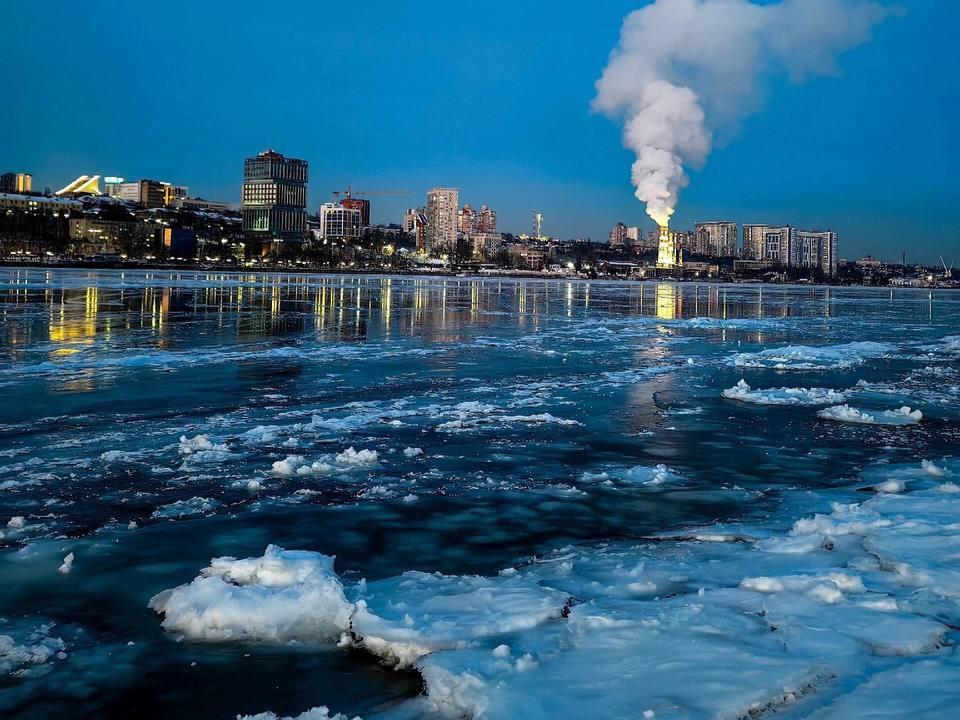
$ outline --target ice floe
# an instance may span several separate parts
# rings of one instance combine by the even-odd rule
[[[919,349],[924,352],[936,355],[960,356],[960,335],[953,335],[942,338],[939,342],[920,345]]]
[[[749,542],[715,542],[688,539],[566,547],[493,577],[458,576],[413,572],[373,582],[346,583],[333,573],[332,559],[314,552],[292,552],[270,547],[262,558],[214,560],[193,583],[159,594],[151,603],[168,630],[196,639],[342,644],[360,648],[397,667],[415,666],[425,681],[425,694],[375,714],[379,718],[513,718],[521,706],[525,718],[609,717],[611,698],[624,716],[741,718],[781,710],[822,689],[837,687],[877,672],[876,658],[889,658],[875,677],[879,683],[887,672],[905,673],[918,661],[945,670],[954,666],[943,648],[950,627],[960,621],[960,541],[950,529],[960,523],[960,495],[940,491],[937,479],[920,467],[880,469],[890,477],[911,476],[918,487],[898,494],[879,493],[860,502],[834,502],[828,512],[804,516],[783,533],[763,533]],[[926,707],[947,708],[953,684],[927,687]],[[831,701],[837,707],[852,707],[841,697]],[[727,535],[720,525],[712,533]]]
[[[325,706],[319,706],[306,711],[296,716],[287,716],[281,717],[272,712],[265,712],[252,715],[238,715],[236,720],[351,720],[348,716],[341,713],[330,714],[331,711]],[[352,720],[361,720],[360,716],[355,716]]]
[[[881,358],[893,354],[897,347],[887,343],[865,341],[837,345],[817,347],[811,346],[790,346],[771,348],[754,353],[739,353],[732,356],[729,362],[735,367],[748,368],[764,368],[780,370],[840,370],[858,367],[869,359]]]
[[[50,634],[53,627],[52,623],[31,627],[12,624],[0,618],[0,677],[10,675],[17,677],[25,677],[40,668],[53,659],[66,659],[66,645],[63,640]]]
[[[618,484],[630,487],[655,487],[667,484],[676,485],[680,479],[680,475],[670,470],[665,464],[659,464],[654,467],[640,465],[626,468],[611,467],[598,471],[587,471],[581,474],[580,481],[586,483],[599,483],[605,485],[613,485]]]
[[[146,459],[146,453],[138,451],[111,450],[105,452],[100,455],[100,460],[105,463],[134,463],[141,462]]]
[[[701,316],[678,321],[678,325],[695,329],[710,329],[770,332],[787,330],[797,323],[793,318],[717,318]]]
[[[913,410],[905,405],[895,410],[888,410],[876,412],[868,412],[844,404],[822,409],[817,414],[819,418],[849,423],[886,425],[897,426],[916,424],[922,420],[924,414],[919,409]]]
[[[219,501],[214,499],[202,497],[196,497],[177,501],[162,506],[158,508],[152,513],[151,517],[155,519],[173,519],[196,515],[206,515],[214,513],[221,505]]]
[[[760,405],[811,406],[844,402],[847,397],[845,393],[830,389],[822,388],[794,388],[786,387],[754,390],[745,380],[741,379],[734,387],[722,391],[722,397]]]

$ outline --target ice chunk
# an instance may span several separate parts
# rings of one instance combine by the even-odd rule
[[[67,556],[64,557],[62,564],[58,567],[58,572],[62,574],[69,574],[72,568],[73,564],[75,558],[74,553],[70,552]]]
[[[499,418],[501,422],[509,424],[516,423],[541,424],[551,423],[566,426],[576,426],[582,424],[575,420],[555,416],[549,413],[541,413],[539,414],[530,415],[522,416],[524,415],[504,416]]]
[[[5,625],[0,624],[0,628],[13,634],[0,634],[0,676],[11,674],[22,676],[32,667],[40,666],[55,658],[62,659],[66,657],[65,652],[66,646],[62,639],[49,635],[54,624],[50,623],[27,629],[14,626],[8,630]]]
[[[344,451],[336,455],[335,460],[339,465],[365,467],[375,465],[378,460],[378,452],[367,449],[362,449],[358,451],[353,447],[349,447]]]
[[[903,492],[906,488],[905,482],[898,480],[891,479],[878,484],[874,488],[877,492],[894,494]]]
[[[350,447],[334,456],[325,455],[315,462],[310,462],[300,455],[291,455],[282,460],[274,462],[271,469],[273,475],[283,477],[314,475],[331,475],[339,473],[345,473],[358,469],[374,467],[378,464],[378,453],[372,450],[362,449],[358,451],[354,447]]]
[[[408,447],[404,449],[403,453],[406,458],[413,458],[423,454],[423,450],[418,447]]]
[[[676,482],[681,478],[662,463],[654,467],[640,465],[625,469],[619,468],[610,468],[597,472],[584,471],[580,477],[581,482],[597,482],[607,485],[613,485],[615,481],[629,485],[653,487]]]
[[[107,463],[136,463],[144,460],[146,456],[145,452],[134,451],[110,450],[105,452],[100,455],[100,461]]]
[[[313,552],[289,551],[270,544],[262,557],[237,560],[230,557],[217,558],[191,583],[160,593],[150,601],[149,606],[164,617],[163,628],[190,638],[221,641],[248,640],[271,642],[300,642],[313,644],[333,640],[348,629],[353,606],[345,598],[342,584],[333,569],[334,558]]]
[[[849,405],[845,404],[823,409],[817,413],[818,417],[825,419],[849,423],[870,424],[891,425],[895,426],[915,424],[921,421],[923,417],[921,410],[913,410],[906,406],[893,410],[870,413],[860,410]]]
[[[331,715],[329,709],[325,706],[319,706],[306,711],[296,716],[290,716],[280,717],[272,712],[265,712],[254,715],[238,715],[236,720],[351,720],[347,716],[341,713]],[[361,720],[359,716],[355,716],[352,720]]]
[[[742,378],[734,387],[722,391],[722,397],[760,405],[810,406],[843,402],[847,399],[844,393],[824,388],[791,388],[785,387],[760,390],[754,390]]]
[[[756,353],[738,353],[731,357],[730,364],[737,367],[756,368],[765,368],[783,370],[836,370],[853,368],[861,365],[868,359],[884,357],[896,351],[896,347],[890,344],[874,342],[855,342],[846,344],[819,347],[807,346],[791,346],[767,349]]]
[[[271,469],[273,475],[281,477],[286,477],[310,475],[328,475],[335,474],[339,469],[335,466],[329,463],[319,460],[311,463],[302,456],[295,455],[291,455],[283,460],[274,462]]]
[[[195,515],[204,515],[213,513],[220,507],[221,503],[215,499],[200,497],[196,497],[188,499],[176,501],[160,507],[155,510],[150,516],[155,519],[170,519]]]
[[[226,444],[215,444],[205,435],[198,435],[192,439],[185,436],[180,437],[178,452],[182,455],[188,455],[200,452],[229,452],[229,446]]]

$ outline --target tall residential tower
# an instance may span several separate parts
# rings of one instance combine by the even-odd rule
[[[699,253],[716,257],[732,257],[736,256],[737,238],[737,224],[733,222],[697,222],[696,227],[696,248]]]
[[[425,242],[425,250],[427,254],[452,252],[456,246],[458,234],[459,192],[457,188],[446,188],[438,187],[430,190],[427,194],[426,216],[427,222]]]

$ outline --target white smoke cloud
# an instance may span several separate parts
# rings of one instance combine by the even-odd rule
[[[625,17],[619,43],[597,84],[594,108],[614,118],[624,118],[624,142],[638,155],[631,172],[637,198],[647,204],[647,213],[660,225],[666,225],[676,206],[679,191],[689,183],[684,167],[700,168],[706,160],[714,143],[714,129],[725,133],[735,128],[739,120],[761,107],[761,76],[783,72],[796,82],[811,76],[837,74],[837,56],[870,40],[873,27],[900,10],[869,0],[784,0],[775,4],[758,5],[748,0],[657,0]]]

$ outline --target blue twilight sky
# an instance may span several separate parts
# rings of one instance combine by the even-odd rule
[[[0,115],[0,169],[33,172],[35,186],[57,188],[81,173],[157,178],[188,185],[195,196],[238,202],[244,157],[269,147],[310,161],[310,208],[315,209],[335,188],[410,189],[411,195],[372,197],[374,222],[399,222],[404,207],[422,204],[427,188],[446,184],[461,188],[461,202],[494,206],[504,231],[529,232],[531,209],[542,210],[547,234],[604,239],[614,221],[652,227],[628,180],[632,155],[622,147],[619,126],[589,110],[594,86],[617,39],[622,18],[642,1],[490,0],[483,2],[368,0],[353,3],[232,1],[184,3],[102,2],[70,3],[6,2],[0,8],[4,110]],[[960,1],[900,0],[909,12],[880,26],[872,42],[841,58],[842,76],[793,85],[783,78],[767,86],[765,110],[744,122],[740,136],[715,152],[682,195],[674,226],[682,229],[703,218],[835,228],[841,235],[841,255],[850,258],[869,252],[892,260],[905,249],[912,258],[933,261],[941,254],[960,261],[958,120],[960,116]]]

